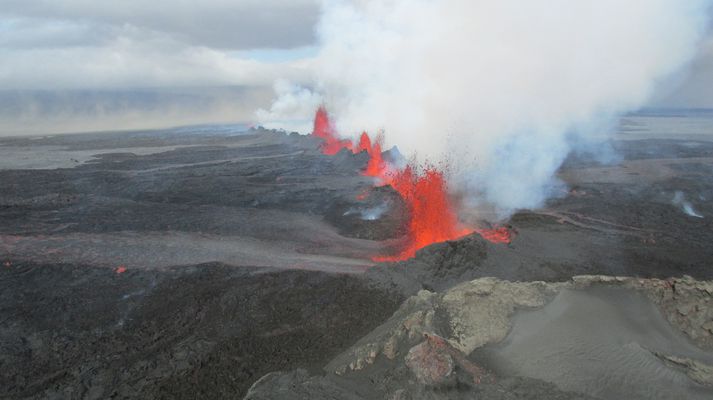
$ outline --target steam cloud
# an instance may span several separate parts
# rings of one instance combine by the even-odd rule
[[[704,29],[710,1],[704,0],[595,0],[589,1],[545,0],[525,2],[514,0],[488,1],[458,0],[363,0],[359,1],[323,1],[318,33],[322,47],[316,61],[314,94],[298,87],[286,92],[273,109],[261,116],[272,116],[299,97],[312,102],[322,97],[333,115],[338,131],[348,135],[385,130],[386,146],[397,145],[403,154],[434,163],[448,160],[458,187],[469,192],[473,204],[494,205],[501,217],[516,209],[540,206],[557,182],[553,175],[574,145],[606,132],[619,114],[643,106],[658,82],[681,69],[692,58]]]

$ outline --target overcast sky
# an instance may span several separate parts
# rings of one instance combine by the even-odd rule
[[[143,119],[146,125],[166,124],[166,119],[153,121],[168,110],[186,118],[176,122],[218,122],[249,119],[253,111],[269,102],[272,83],[278,78],[285,78],[298,83],[307,81],[312,58],[317,52],[314,26],[320,16],[317,0],[129,0],[115,1],[93,0],[0,0],[0,105],[15,104],[0,111],[0,134],[20,133],[22,126],[27,132],[47,129],[41,118],[57,129],[59,115],[71,119],[73,113],[88,120],[88,114],[132,111],[138,124]],[[688,75],[680,78],[677,86],[670,84],[656,96],[655,105],[713,108],[713,37],[709,35]],[[152,104],[155,116],[142,115],[140,110],[132,110],[132,96],[124,96],[120,108],[110,93],[137,90],[141,94],[154,89],[163,94],[152,99],[166,104]],[[192,120],[183,108],[191,96],[213,107],[212,113],[202,107]],[[88,105],[85,96],[82,104],[68,104],[77,101],[76,91],[94,92],[94,106]],[[244,87],[239,91],[215,90],[215,87]],[[211,100],[206,100],[205,87],[211,87]],[[38,100],[36,91],[42,91],[44,97]],[[173,95],[182,98],[177,106]],[[82,129],[81,124],[66,129]],[[52,101],[59,101],[63,106],[53,105]]]
[[[269,85],[277,75],[298,79],[305,62],[303,58],[315,41],[313,27],[319,15],[317,4],[309,0],[204,0],[200,1],[174,0],[130,0],[114,1],[92,0],[0,0],[0,89],[106,88],[223,85]]]

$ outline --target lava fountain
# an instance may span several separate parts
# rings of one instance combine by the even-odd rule
[[[353,145],[351,141],[346,139],[339,139],[329,119],[329,117],[324,107],[320,107],[317,111],[315,116],[313,134],[323,140],[321,147],[322,152],[327,155],[334,155],[344,148],[353,151]]]
[[[321,150],[325,155],[333,155],[345,148],[355,154],[364,151],[368,152],[369,160],[362,174],[378,178],[379,184],[390,185],[399,194],[407,206],[409,213],[409,219],[405,245],[396,255],[374,256],[373,260],[378,262],[406,260],[414,256],[416,251],[431,244],[456,239],[476,232],[487,240],[496,243],[509,243],[511,239],[510,232],[507,228],[481,229],[467,227],[459,222],[455,209],[448,195],[445,173],[433,166],[425,166],[418,171],[414,165],[408,165],[399,171],[382,159],[381,139],[373,141],[366,132],[362,133],[357,145],[346,139],[340,139],[330,120],[325,108],[320,106],[315,115],[313,135],[322,139]]]

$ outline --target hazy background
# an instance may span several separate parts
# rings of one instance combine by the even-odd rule
[[[302,83],[315,49],[314,26],[319,16],[318,3],[308,0],[253,0],[157,1],[127,0],[121,1],[69,0],[0,0],[0,135],[33,133],[157,127],[214,122],[248,122],[255,119],[254,112],[258,107],[269,105],[273,95],[273,83],[278,77]]]
[[[310,86],[310,73],[317,50],[315,27],[320,15],[319,2],[310,0],[205,0],[200,2],[180,0],[126,0],[119,2],[88,0],[0,0],[0,135],[7,135],[162,127],[190,124],[244,122],[269,119],[269,115],[255,116],[255,110],[270,108],[276,80],[286,79],[277,83],[277,91],[291,92],[285,87],[294,84]],[[713,35],[708,33],[689,72],[670,82],[662,82],[651,104],[658,107],[713,108]],[[320,100],[295,99],[298,103],[310,105]],[[293,96],[311,96],[307,92]]]

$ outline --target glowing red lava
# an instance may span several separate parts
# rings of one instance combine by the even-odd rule
[[[382,158],[381,144],[378,140],[372,144],[371,139],[367,133],[363,132],[360,137],[359,143],[355,146],[349,139],[339,139],[335,130],[324,107],[320,107],[317,111],[315,117],[313,134],[323,140],[321,147],[322,152],[327,155],[334,155],[344,148],[356,154],[365,150],[369,154],[370,158],[366,168],[363,172],[364,175],[369,176],[378,177],[384,174],[386,170],[386,164]]]
[[[313,134],[314,135],[323,139],[321,147],[322,152],[327,155],[333,155],[339,152],[341,149],[346,148],[351,151],[353,148],[352,141],[345,139],[339,139],[330,121],[327,113],[325,107],[320,107],[317,111],[315,116]]]
[[[447,194],[447,188],[443,173],[431,167],[427,168],[420,174],[415,174],[411,165],[391,176],[386,177],[386,181],[398,192],[408,206],[410,213],[407,245],[397,255],[374,257],[373,261],[399,261],[413,257],[417,250],[434,243],[455,239],[473,233],[472,229],[462,227]]]
[[[367,189],[357,194],[355,198],[360,201],[361,201],[365,200],[368,196],[369,194],[369,190]]]
[[[323,139],[321,149],[324,154],[333,155],[344,149],[357,153],[366,150],[370,157],[363,175],[380,178],[381,182],[392,186],[404,200],[410,212],[406,244],[404,248],[396,255],[374,257],[373,261],[399,261],[408,259],[414,256],[417,250],[434,243],[456,239],[475,232],[487,240],[497,243],[510,243],[510,231],[503,227],[492,229],[473,229],[462,226],[458,220],[457,215],[449,198],[444,173],[433,167],[426,167],[418,174],[411,165],[399,171],[393,171],[382,157],[380,139],[373,143],[366,132],[362,133],[359,143],[355,145],[351,141],[339,138],[324,107],[320,107],[316,113],[314,124],[314,135]],[[363,193],[356,197],[361,200],[366,197]]]
[[[492,229],[475,229],[474,231],[487,240],[493,243],[510,243],[512,238],[512,234],[511,230],[505,227],[496,227]]]
[[[385,161],[383,160],[382,155],[381,145],[378,141],[372,146],[367,149],[370,158],[364,171],[363,170],[363,174],[367,176],[378,177],[382,178],[386,175],[387,171],[387,166]],[[361,135],[368,137],[365,133]]]

